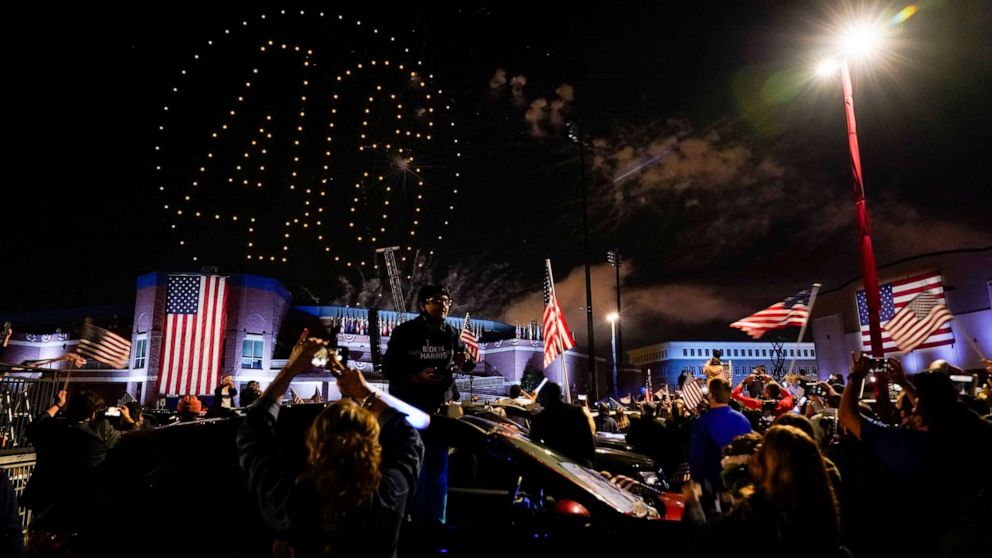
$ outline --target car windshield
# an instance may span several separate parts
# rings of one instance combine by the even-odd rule
[[[523,436],[507,429],[501,428],[493,432],[515,447],[590,493],[599,500],[607,504],[619,512],[637,517],[656,516],[658,512],[639,497],[614,485],[600,474],[593,470],[572,462],[567,458],[549,449],[535,443]]]

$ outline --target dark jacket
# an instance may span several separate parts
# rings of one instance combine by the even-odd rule
[[[214,398],[212,408],[217,409],[222,407],[221,403],[225,397],[222,392],[222,391],[225,386],[223,384],[214,389]],[[230,408],[236,407],[235,402],[235,398],[238,392],[232,385],[226,397],[230,400]]]
[[[632,420],[626,436],[627,443],[637,452],[652,458],[660,465],[664,467],[667,474],[672,474],[678,463],[672,460],[679,454],[673,445],[674,441],[664,422],[653,417],[642,416]]]
[[[22,504],[37,514],[54,503],[57,498],[64,495],[66,488],[81,487],[93,470],[105,460],[108,451],[115,446],[120,438],[120,433],[105,419],[72,423],[60,417],[55,419],[43,411],[28,428],[28,438],[35,447],[37,454],[37,463],[22,497]]]
[[[392,332],[383,362],[383,373],[389,381],[389,392],[402,400],[428,413],[435,413],[440,405],[454,397],[455,389],[452,365],[454,355],[460,346],[458,332],[444,321],[437,330],[430,328],[425,318],[421,317],[402,323]],[[421,373],[424,369],[433,367],[442,378],[438,384],[418,384],[410,382],[411,378]]]
[[[14,490],[5,471],[0,470],[0,556],[12,558],[21,558],[25,557],[25,551],[21,529],[21,521],[18,514],[17,501]]]
[[[257,498],[265,525],[279,538],[288,538],[298,556],[330,555],[335,556],[387,557],[395,556],[399,531],[416,486],[424,450],[419,436],[400,413],[388,408],[379,416],[381,453],[380,469],[382,477],[378,489],[366,506],[358,509],[344,520],[344,525],[332,532],[324,531],[319,522],[322,506],[312,482],[305,480],[298,482],[288,472],[285,460],[278,450],[275,434],[279,405],[267,399],[262,399],[249,409],[238,434],[239,460],[250,490]]]
[[[532,418],[530,435],[531,439],[542,443],[576,462],[589,467],[593,466],[595,459],[595,438],[589,423],[589,417],[580,407],[563,403],[558,403],[546,408]]]

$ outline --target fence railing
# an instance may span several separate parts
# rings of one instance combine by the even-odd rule
[[[14,489],[15,495],[19,501],[35,466],[36,460],[36,454],[33,452],[23,452],[9,453],[0,456],[0,469],[6,473]],[[18,507],[18,513],[20,518],[22,530],[26,530],[30,522],[30,511],[26,508],[22,507]]]
[[[27,430],[36,415],[47,408],[54,399],[64,380],[59,373],[46,374],[41,378],[31,378],[7,376],[0,379],[0,454],[27,449],[31,447],[27,437]]]
[[[467,392],[471,389],[501,389],[504,385],[506,379],[501,376],[494,376],[490,377],[482,377],[456,378],[456,385],[460,391]]]

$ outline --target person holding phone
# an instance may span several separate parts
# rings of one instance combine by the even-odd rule
[[[234,386],[234,379],[232,375],[223,376],[221,384],[214,390],[214,400],[212,406],[214,410],[230,410],[234,408],[234,397],[238,394],[237,390]]]
[[[440,414],[441,405],[456,398],[454,372],[456,367],[466,372],[473,370],[476,363],[465,359],[465,351],[459,340],[459,331],[445,321],[453,303],[448,290],[443,286],[429,285],[421,288],[418,294],[419,317],[399,325],[392,333],[383,362],[384,375],[389,381],[389,393],[429,414]],[[438,524],[444,524],[447,489],[447,468],[448,446],[425,437],[425,460],[418,483],[419,487],[411,513],[415,521]]]
[[[285,365],[256,402],[248,409],[237,436],[240,464],[250,490],[257,499],[264,524],[278,537],[272,553],[278,556],[343,556],[395,556],[398,538],[423,457],[423,447],[416,430],[372,389],[359,371],[347,368],[338,360],[331,358],[321,363],[335,377],[343,399],[324,408],[311,425],[306,436],[307,459],[302,473],[292,474],[276,439],[276,428],[281,402],[295,377],[314,368],[317,353],[326,348],[326,341],[309,337],[305,329]]]

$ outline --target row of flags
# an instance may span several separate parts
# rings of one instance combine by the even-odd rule
[[[370,323],[367,316],[357,316],[338,313],[338,315],[330,318],[328,323],[332,327],[339,327],[342,334],[357,335],[369,335],[370,329]],[[380,336],[385,337],[390,336],[397,326],[402,322],[395,318],[388,318],[380,321],[379,330]],[[469,325],[474,336],[478,339],[487,331],[481,321],[477,321]]]
[[[515,339],[532,340],[543,340],[543,330],[542,325],[533,320],[530,324],[523,324],[517,323],[515,327]]]
[[[937,271],[880,285],[881,302],[880,315],[884,353],[907,353],[914,350],[954,344],[954,337],[949,323],[954,317],[947,307],[941,275]],[[795,326],[803,327],[807,324],[811,310],[812,289],[805,289],[767,308],[732,323],[730,327],[739,328],[756,340],[769,330]],[[866,351],[871,349],[867,298],[863,289],[855,293],[861,329],[862,346]]]

